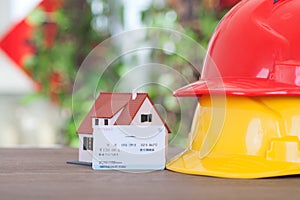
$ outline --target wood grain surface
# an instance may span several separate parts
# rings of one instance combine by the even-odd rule
[[[164,171],[142,172],[104,171],[93,171],[90,167],[66,164],[66,161],[77,160],[77,150],[69,148],[59,148],[57,149],[0,149],[0,200],[28,199],[32,200],[65,199],[63,200],[74,199],[82,200],[97,199],[101,200],[114,199],[122,200],[133,199],[137,199],[141,200],[150,199],[165,199],[172,200],[179,199],[183,200],[196,199],[240,199],[249,199],[253,200],[260,199],[300,199],[300,176],[293,176],[277,178],[247,180],[225,179],[209,177],[188,175],[180,174],[165,170]],[[170,154],[174,155],[178,149],[170,149]]]

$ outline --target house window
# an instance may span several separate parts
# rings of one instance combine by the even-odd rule
[[[91,137],[83,137],[83,150],[93,150],[93,138]]]
[[[142,114],[141,117],[141,121],[142,123],[147,122],[152,122],[152,114]]]
[[[95,125],[99,125],[99,119],[95,119]]]
[[[108,119],[104,119],[104,125],[106,125],[107,127],[108,123]]]

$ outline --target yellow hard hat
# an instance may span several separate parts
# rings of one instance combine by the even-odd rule
[[[228,96],[216,95],[214,96],[204,95],[200,98],[199,103],[192,127],[187,146],[187,150],[167,163],[167,169],[183,173],[232,178],[257,178],[278,176],[296,174],[300,174],[300,101],[299,97],[286,96],[266,97]]]

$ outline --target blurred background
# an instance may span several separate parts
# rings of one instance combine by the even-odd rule
[[[136,51],[122,56],[113,62],[101,77],[96,77],[92,70],[85,75],[88,79],[74,91],[77,98],[72,103],[73,87],[77,72],[87,55],[100,43],[108,38],[130,30],[146,27],[158,27],[172,29],[186,35],[191,39],[206,48],[210,37],[219,21],[226,12],[240,0],[145,0],[141,1],[127,0],[7,0],[0,0],[0,132],[0,147],[28,146],[33,147],[49,147],[67,145],[76,147],[78,143],[76,128],[87,113],[100,91],[125,91],[133,86],[123,86],[133,84],[129,80],[134,76],[152,83],[140,89],[149,93],[173,132],[169,139],[172,145],[179,146],[184,146],[192,119],[196,100],[178,100],[172,96],[172,89],[183,86],[184,82],[178,80],[184,78],[186,82],[193,82],[199,78],[199,72],[192,63],[196,63],[200,66],[204,56],[193,55],[187,59],[175,53],[180,46],[180,52],[194,53],[189,44],[184,40],[180,42],[165,35],[154,37],[147,35],[152,39],[170,51],[150,49],[146,51]],[[158,63],[170,67],[173,71],[154,73],[155,67],[148,69],[136,74],[132,73],[133,66],[140,66],[149,63]],[[116,40],[107,52],[97,52],[103,58],[113,51],[126,48],[128,41]],[[133,36],[129,42],[139,42]],[[96,86],[96,91],[88,90]],[[117,87],[118,83],[124,87]]]

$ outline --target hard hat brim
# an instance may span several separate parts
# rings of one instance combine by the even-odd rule
[[[188,174],[200,175],[227,178],[244,178],[248,179],[253,178],[263,178],[289,175],[300,174],[300,163],[299,163],[272,161],[267,160],[263,157],[244,155],[228,156],[230,157],[223,156],[213,157],[209,156],[202,159],[199,158],[199,151],[187,150],[181,154],[177,156],[167,163],[166,168],[172,171]]]
[[[182,97],[197,96],[201,96],[205,94],[219,94],[241,96],[300,96],[300,86],[284,83],[274,81],[270,80],[253,78],[254,79],[236,78],[214,78],[216,79],[204,80],[200,80],[177,90],[172,94],[175,96]]]

